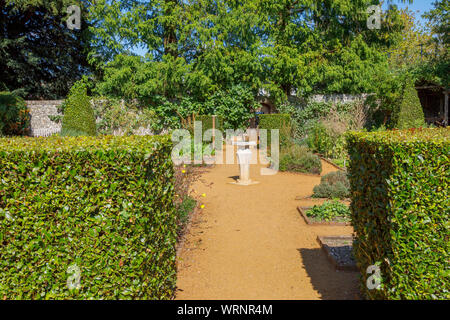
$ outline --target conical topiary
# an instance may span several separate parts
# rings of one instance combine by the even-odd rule
[[[65,102],[64,115],[62,125],[61,135],[66,136],[78,136],[83,135],[92,136],[96,136],[96,124],[94,112],[87,94],[86,85],[80,81],[75,83],[71,89],[68,97]]]
[[[415,88],[413,83],[408,83],[404,88],[402,98],[401,96],[400,102],[393,114],[393,127],[399,129],[417,128],[425,125],[425,119],[423,109],[419,99],[418,94]]]

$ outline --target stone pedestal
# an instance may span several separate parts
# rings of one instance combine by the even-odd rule
[[[252,157],[252,151],[249,149],[241,149],[237,151],[237,156],[240,169],[240,176],[236,183],[235,181],[233,184],[242,185],[246,186],[249,185],[255,184],[259,183],[250,179],[250,164]]]

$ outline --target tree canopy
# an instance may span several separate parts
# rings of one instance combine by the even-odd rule
[[[450,87],[450,77],[449,79],[450,61],[449,47],[450,39],[450,0],[440,0],[433,3],[434,8],[431,11],[424,15],[428,20],[428,26],[431,31],[431,38],[428,43],[430,45],[434,48],[433,53],[416,69],[419,79],[437,84],[448,90]]]
[[[94,90],[99,94],[131,99],[137,98],[150,103],[163,99],[174,101],[187,97],[196,101],[205,101],[216,93],[231,91],[237,86],[252,91],[255,96],[263,91],[279,104],[292,94],[303,97],[316,93],[342,93],[353,94],[377,92],[380,87],[388,87],[396,72],[420,65],[417,71],[440,83],[448,82],[448,0],[437,1],[434,10],[428,14],[432,36],[414,28],[414,16],[392,4],[382,14],[381,29],[369,29],[366,22],[371,14],[367,9],[379,2],[372,0],[252,0],[247,1],[225,0],[81,0],[74,2],[82,7],[82,30],[68,30],[65,24],[67,6],[75,4],[68,0],[47,1],[39,0],[0,0],[1,7],[0,16],[0,71],[3,75],[0,85],[1,89],[18,90],[25,98],[53,98],[65,96],[72,84],[84,74],[91,74],[96,81]],[[431,41],[437,45],[439,54],[432,58],[422,59],[424,49],[426,53],[433,52]],[[132,53],[137,47],[148,53],[143,58]]]
[[[267,92],[277,101],[283,101],[291,92],[303,96],[313,93],[353,93],[372,92],[379,74],[387,68],[387,50],[400,40],[404,25],[399,10],[393,5],[383,15],[383,24],[381,30],[371,30],[366,26],[369,15],[367,9],[375,1],[332,0],[255,0],[242,2],[231,0],[197,0],[115,1],[99,0],[89,7],[89,18],[93,23],[95,56],[105,62],[105,82],[99,85],[100,92],[119,94],[118,87],[124,88],[133,98],[137,91],[146,92],[147,96],[162,95],[168,98],[174,98],[188,94],[198,99],[202,99],[218,90],[228,89],[238,84],[254,90],[255,94],[260,90]],[[148,53],[145,59],[130,56],[126,51],[136,47],[145,48]]]

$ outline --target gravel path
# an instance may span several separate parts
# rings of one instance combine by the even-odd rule
[[[278,173],[272,176],[261,176],[257,165],[251,166],[251,177],[261,183],[247,187],[229,184],[238,173],[238,165],[217,165],[204,172],[201,179],[193,188],[198,195],[207,194],[199,199],[205,207],[194,217],[189,231],[178,256],[178,264],[177,299],[307,299],[358,299],[358,273],[335,271],[316,240],[318,235],[351,235],[352,227],[308,226],[299,215],[296,206],[309,206],[321,202],[316,200],[294,200],[299,196],[305,197],[311,194],[314,186],[320,183],[320,177],[316,176],[287,173]],[[322,174],[337,170],[324,161]]]

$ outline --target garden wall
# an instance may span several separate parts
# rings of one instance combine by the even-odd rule
[[[323,102],[330,103],[351,103],[356,101],[363,100],[363,102],[368,95],[366,94],[357,95],[343,94],[334,94],[322,95],[316,94],[318,95],[313,95],[310,99],[311,102],[315,102],[319,103]]]
[[[49,116],[62,116],[59,112],[57,107],[61,105],[64,100],[44,100],[40,101],[26,101],[27,106],[30,111],[31,118],[30,131],[31,136],[49,136],[53,134],[61,131],[61,124],[50,120]]]
[[[58,108],[65,100],[38,100],[34,101],[30,100],[26,102],[27,106],[30,111],[31,118],[30,129],[30,135],[36,137],[45,137],[50,136],[61,131],[61,121],[53,121],[51,117],[61,118],[62,114],[58,112]],[[142,126],[134,130],[133,134],[138,135],[152,135],[153,131],[149,128],[143,127]],[[102,108],[101,104],[108,102],[105,100],[92,100],[91,102],[95,111],[98,111],[102,116]],[[126,133],[120,128],[112,130],[111,134],[119,136],[123,135]],[[98,125],[104,117],[101,116],[96,119]],[[122,108],[126,108],[125,104]]]

